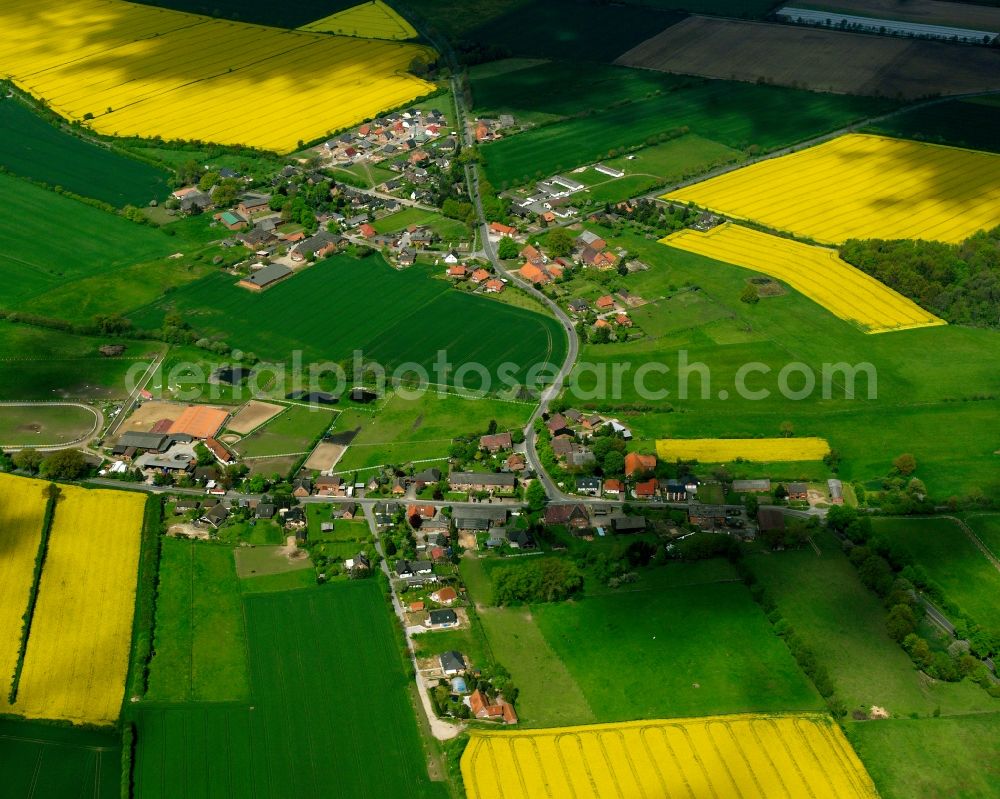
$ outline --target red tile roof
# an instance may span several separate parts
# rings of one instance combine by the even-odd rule
[[[639,474],[644,474],[650,472],[655,469],[657,460],[655,455],[647,455],[633,452],[626,455],[625,460],[625,473],[628,478]]]
[[[654,477],[648,480],[648,481],[637,483],[635,491],[637,497],[651,497],[655,495],[657,488],[657,481]]]
[[[531,263],[527,263],[519,269],[521,277],[532,283],[538,283],[542,284],[550,282],[550,278],[543,270]]]
[[[426,505],[412,504],[407,507],[407,518],[411,518],[416,515],[420,516],[421,518],[428,519],[433,518],[437,509],[432,505]]]

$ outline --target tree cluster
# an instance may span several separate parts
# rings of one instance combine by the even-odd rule
[[[501,567],[492,571],[493,603],[500,606],[524,603],[561,601],[579,592],[583,586],[583,575],[575,563],[566,559],[552,558],[541,558],[522,565]]]
[[[918,240],[849,240],[841,246],[841,256],[847,261],[951,323],[995,328],[1000,326],[1000,226],[988,231],[978,232],[960,244]]]

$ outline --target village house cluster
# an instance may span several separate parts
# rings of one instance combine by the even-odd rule
[[[352,131],[346,132],[315,147],[314,151],[326,160],[335,165],[348,165],[364,161],[371,164],[380,163],[387,160],[396,161],[431,141],[448,136],[450,131],[445,115],[438,109],[423,110],[412,108],[404,111],[392,113],[363,124]]]

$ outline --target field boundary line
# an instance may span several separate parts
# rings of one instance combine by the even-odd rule
[[[309,450],[304,452],[297,452],[252,456],[241,456],[244,461],[262,460],[277,459],[287,457],[306,455],[310,454]]]
[[[272,404],[278,404],[282,405],[282,409],[278,413],[262,422],[250,430],[241,434],[230,428],[225,429],[230,430],[233,434],[240,435],[241,441],[246,438],[252,435],[270,423],[276,420],[288,412],[292,406],[288,404],[276,402]],[[255,401],[264,402],[264,400],[251,399],[237,410],[237,413],[251,401]],[[237,414],[232,414],[230,418]]]
[[[946,515],[940,518],[945,518],[955,522],[959,527],[995,569],[1000,573],[1000,561],[965,521],[955,516]]]

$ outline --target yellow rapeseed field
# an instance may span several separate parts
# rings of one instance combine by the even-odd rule
[[[61,486],[62,497],[58,500],[14,712],[30,718],[64,719],[77,723],[112,724],[118,719],[128,666],[144,497],[133,493]]]
[[[195,140],[248,145],[284,153],[296,149],[298,142],[318,139],[433,91],[434,86],[405,72],[415,56],[434,57],[432,50],[415,45],[282,29],[226,21],[115,0],[4,0],[0,7],[0,77],[8,77],[25,90],[46,100],[53,110],[70,119],[80,120],[101,134]]]
[[[32,582],[34,564],[40,541],[46,502],[45,488],[48,484],[44,481],[14,477],[0,472],[0,571],[0,694],[6,699],[16,664],[21,638],[23,619]]]
[[[649,799],[653,797],[740,797],[744,799],[786,797],[821,799],[877,799],[872,781],[840,729],[828,717],[807,714],[782,716],[740,715],[657,721],[644,721],[516,732],[473,732],[460,764],[469,799]]]
[[[799,152],[768,160],[668,193],[665,198],[692,203],[737,218],[755,220],[773,228],[827,243],[841,243],[849,238],[922,239],[956,243],[978,230],[995,226],[1000,218],[1000,155],[870,135],[849,134]]]
[[[697,460],[704,463],[727,463],[739,458],[759,462],[819,461],[831,450],[828,443],[824,438],[813,437],[789,438],[732,439],[657,439],[656,447],[659,458],[667,461],[684,460]]]
[[[879,333],[947,323],[842,259],[835,250],[805,244],[765,233],[732,223],[725,223],[704,233],[687,228],[662,239],[661,243],[766,274],[782,281],[843,319],[853,322],[869,333]]]
[[[417,33],[410,23],[381,0],[374,0],[350,8],[301,27],[300,30],[323,32],[377,39],[404,40],[418,37]]]

